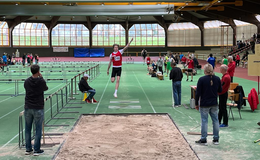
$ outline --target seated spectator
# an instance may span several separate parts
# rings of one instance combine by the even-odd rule
[[[84,100],[88,103],[92,103],[92,99],[93,101],[93,103],[97,103],[97,102],[94,98],[94,96],[96,93],[95,89],[91,88],[88,83],[87,81],[89,77],[89,76],[88,74],[84,74],[84,75],[81,79],[80,83],[79,84],[79,90],[82,92],[88,92],[90,93],[89,96]]]
[[[153,60],[152,67],[154,72],[157,72],[157,66],[155,60]]]

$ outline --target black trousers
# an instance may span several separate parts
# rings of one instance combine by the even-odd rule
[[[227,92],[221,95],[219,95],[219,112],[218,117],[220,125],[221,124],[222,116],[223,118],[223,124],[228,125],[228,116],[227,107],[226,103],[227,103],[228,94]]]
[[[163,74],[163,67],[161,67],[159,66],[158,68],[161,73],[162,71],[162,76]]]
[[[233,83],[233,77],[231,77],[231,83]]]

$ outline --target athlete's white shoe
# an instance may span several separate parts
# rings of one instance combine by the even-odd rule
[[[117,98],[117,93],[114,93],[114,97]]]

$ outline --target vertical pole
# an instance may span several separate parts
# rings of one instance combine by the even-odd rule
[[[76,82],[77,77],[75,75],[74,80],[75,78],[75,84],[74,82],[75,86],[75,89],[74,87],[75,93],[73,94],[78,95],[77,90],[77,80]]]
[[[65,107],[64,106],[63,101],[63,89],[61,89],[61,104],[62,104],[61,108]]]
[[[66,103],[67,105],[68,101],[67,96],[68,96],[67,91],[68,93],[67,89],[68,85],[66,85],[65,93]]]
[[[71,86],[70,91],[71,93],[70,92],[71,96],[70,99],[75,99],[75,97],[73,97],[73,77],[71,80],[71,85],[69,86]]]
[[[50,98],[50,106],[51,116],[51,120],[53,117],[52,104],[52,95]]]
[[[57,93],[54,94],[56,94],[57,106],[57,113],[59,113],[59,104],[58,106],[59,101],[58,98],[59,98]]]
[[[260,79],[259,81],[259,75],[258,78],[258,96],[259,94],[259,83]]]
[[[43,144],[45,144],[45,137],[44,126],[44,122],[43,120],[42,127],[42,134],[43,140]]]

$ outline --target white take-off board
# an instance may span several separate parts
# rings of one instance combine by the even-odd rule
[[[255,47],[255,54],[253,55],[249,55],[248,58],[248,75],[251,76],[260,76],[260,44],[256,44]]]

